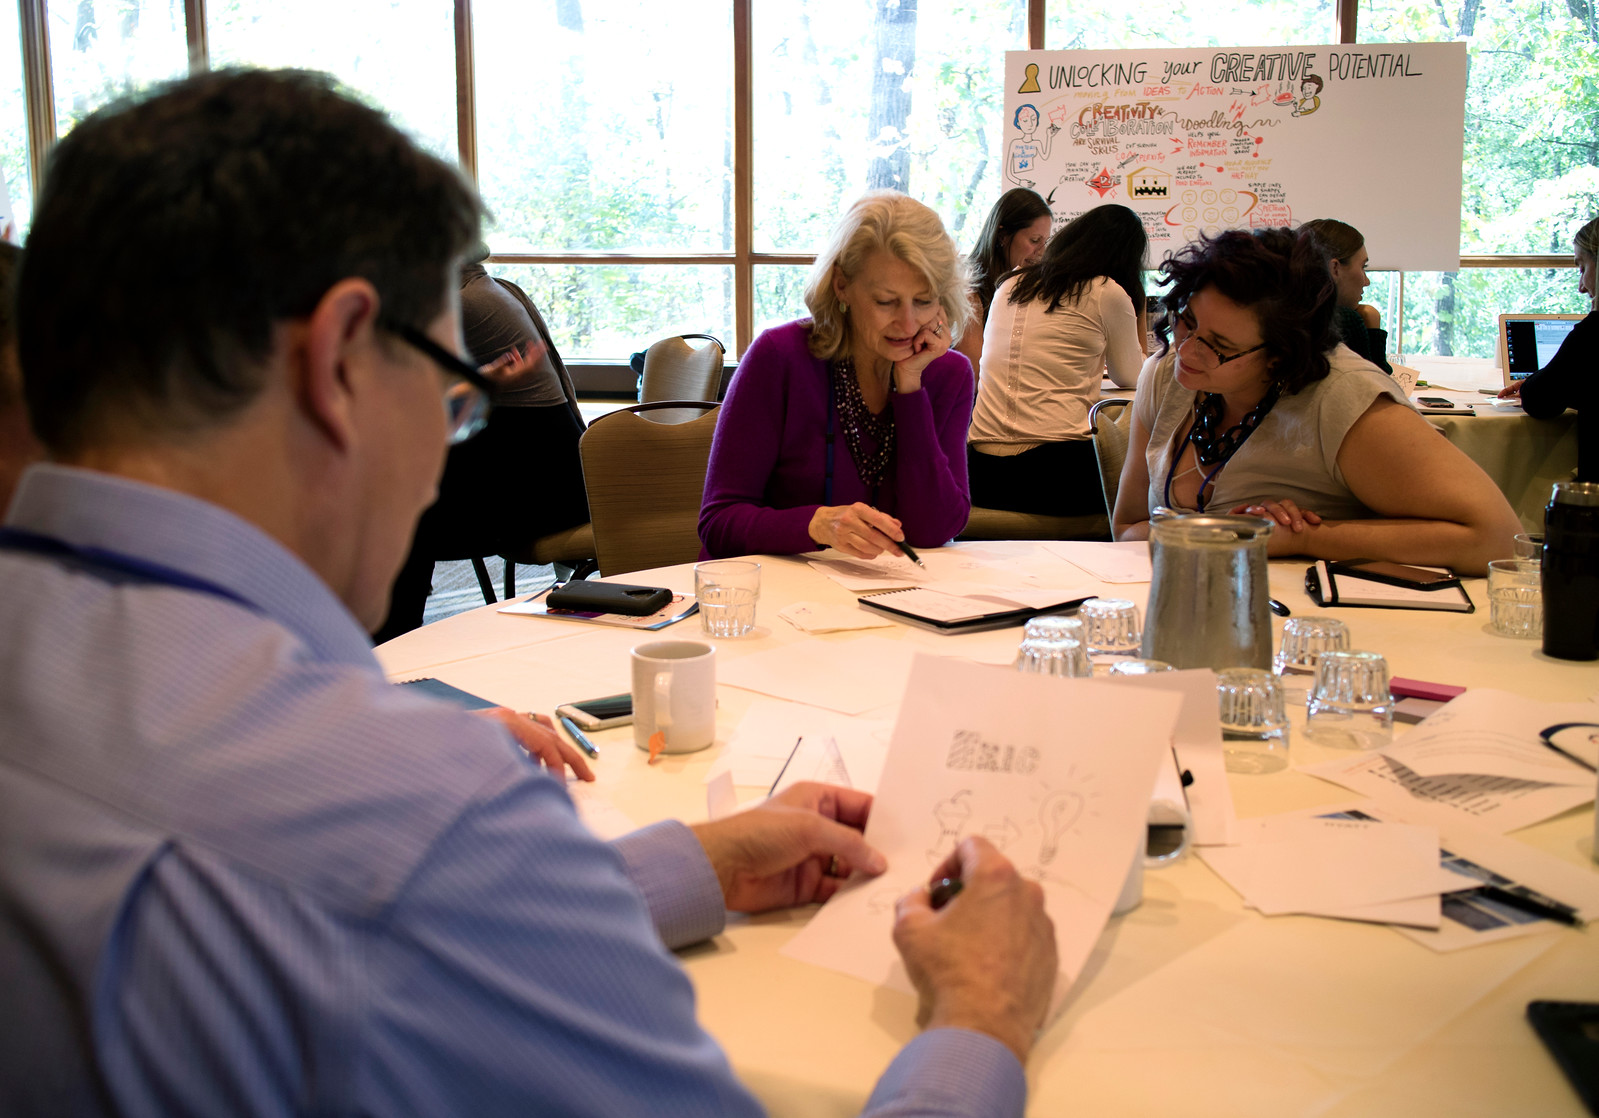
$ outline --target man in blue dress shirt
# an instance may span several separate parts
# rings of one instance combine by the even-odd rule
[[[752,911],[826,898],[850,869],[881,873],[884,861],[861,837],[870,797],[809,784],[752,813],[692,828],[666,821],[607,846],[585,831],[558,780],[529,759],[502,727],[388,686],[367,643],[451,439],[481,420],[481,400],[460,360],[454,269],[478,236],[479,201],[457,173],[317,76],[259,72],[210,74],[89,117],[56,147],[37,207],[18,297],[27,405],[51,461],[26,473],[0,540],[0,1112],[6,1115],[577,1114],[750,1114],[760,1109],[695,1019],[692,988],[668,949],[718,933],[728,908]],[[922,995],[925,1030],[890,1064],[868,1104],[871,1114],[1020,1114],[1026,1094],[1021,1066],[1045,1011],[1056,963],[1040,892],[982,840],[967,840],[952,863],[966,890],[937,911],[924,890],[903,898],[894,936]]]

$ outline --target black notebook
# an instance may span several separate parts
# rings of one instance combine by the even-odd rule
[[[955,595],[923,587],[883,591],[860,597],[861,606],[888,614],[913,625],[941,632],[969,632],[1018,626],[1035,616],[1066,611],[1077,608],[1092,595],[1041,606],[1029,606],[1004,597],[1003,592],[979,595]]]
[[[1339,564],[1318,561],[1307,568],[1305,585],[1307,593],[1319,607],[1360,607],[1444,611],[1471,613],[1476,608],[1458,578],[1451,578],[1424,589],[1356,575],[1340,569]]]

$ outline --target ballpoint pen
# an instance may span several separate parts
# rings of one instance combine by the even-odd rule
[[[941,879],[932,885],[929,891],[929,904],[935,910],[941,909],[963,889],[963,881],[958,878],[951,878],[947,877]]]
[[[926,570],[926,565],[908,543],[903,541],[893,541],[898,548],[903,552],[905,556],[922,568]]]
[[[1562,904],[1557,906],[1492,885],[1483,885],[1474,890],[1475,895],[1541,918],[1580,928],[1584,926],[1584,922],[1573,908]]]
[[[576,744],[591,758],[598,758],[599,754],[598,750],[586,736],[570,718],[565,715],[558,715],[559,721]]]

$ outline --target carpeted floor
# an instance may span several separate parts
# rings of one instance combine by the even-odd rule
[[[433,573],[434,592],[428,599],[424,615],[424,625],[484,605],[484,600],[470,560],[438,562]],[[553,584],[556,576],[552,567],[519,565],[516,571],[516,592],[520,596],[539,591]],[[497,557],[489,557],[485,562],[498,599],[503,593],[503,561]]]

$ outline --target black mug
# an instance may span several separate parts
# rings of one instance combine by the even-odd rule
[[[1556,482],[1546,512],[1541,571],[1543,608],[1543,652],[1551,657],[1579,661],[1599,659],[1599,484],[1588,482]]]

